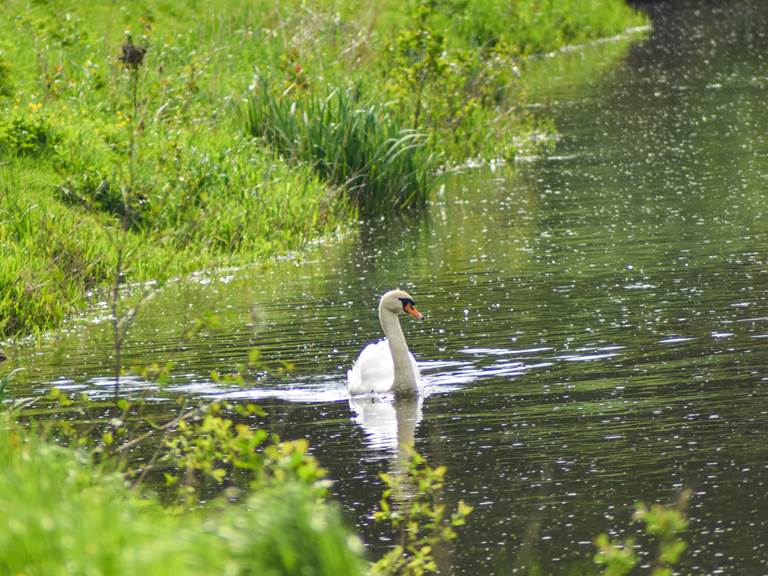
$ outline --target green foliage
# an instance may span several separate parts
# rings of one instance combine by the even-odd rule
[[[684,513],[691,494],[690,490],[684,490],[675,506],[669,507],[654,504],[650,509],[643,503],[636,503],[633,520],[642,524],[646,535],[656,543],[656,552],[650,570],[650,576],[671,576],[675,567],[688,545],[679,535],[687,529],[688,523]],[[595,540],[595,545],[598,549],[595,559],[596,563],[604,566],[603,574],[607,576],[622,576],[630,573],[639,561],[638,546],[634,537],[628,537],[622,542],[610,540],[607,534],[602,533]]]
[[[206,478],[220,484],[227,478],[243,475],[251,489],[256,489],[286,482],[298,482],[310,488],[319,496],[324,496],[327,486],[323,479],[325,472],[308,452],[308,442],[303,439],[281,442],[277,436],[260,429],[252,429],[249,425],[235,422],[223,413],[230,408],[226,403],[214,402],[193,417],[179,420],[176,432],[165,442],[169,453],[163,458],[180,470],[180,477],[166,474],[166,483],[178,488],[180,495],[190,503],[196,501],[201,485]],[[238,407],[242,415],[264,414],[256,405]]]
[[[252,134],[265,140],[287,159],[308,164],[325,180],[335,186],[343,187],[352,203],[364,214],[377,214],[424,205],[432,188],[434,160],[424,148],[424,136],[414,131],[406,130],[379,105],[363,103],[357,89],[337,89],[324,96],[300,96],[296,99],[274,93],[263,79],[250,95],[246,117],[248,128]]]
[[[25,157],[38,157],[51,149],[53,145],[59,141],[60,137],[53,129],[46,115],[34,113],[30,116],[16,115],[0,123],[0,150],[7,155]],[[32,109],[37,110],[38,105],[34,105]]]
[[[372,566],[371,574],[414,576],[437,572],[437,566],[433,555],[435,547],[457,538],[455,528],[464,525],[473,508],[460,500],[455,512],[449,512],[445,504],[440,502],[446,469],[442,466],[435,468],[430,467],[422,456],[411,449],[408,469],[405,477],[381,473],[381,478],[387,486],[382,496],[379,510],[374,515],[375,521],[388,523],[394,531],[400,531],[400,543]],[[398,502],[404,491],[411,493]]]
[[[412,128],[417,129],[419,125],[425,88],[436,81],[444,80],[450,69],[450,63],[445,54],[446,45],[444,36],[428,25],[428,20],[435,8],[435,2],[428,0],[419,0],[416,10],[414,27],[402,31],[390,48],[392,59],[390,81],[396,88],[402,98],[408,97],[413,99],[412,107],[413,111]],[[452,90],[444,90],[444,92],[455,96]]]
[[[508,158],[514,155],[515,145],[509,138],[510,134],[519,132],[524,122],[521,116],[510,113],[511,106],[519,105],[522,94],[517,63],[512,53],[501,44],[482,49],[475,47],[449,46],[446,35],[450,35],[450,29],[442,21],[444,7],[431,0],[418,0],[411,25],[405,29],[388,45],[386,66],[383,72],[387,94],[396,104],[400,113],[412,128],[423,127],[430,136],[429,147],[445,152],[452,159],[461,161],[470,156],[502,157]]]
[[[650,508],[641,503],[637,504],[634,516],[635,521],[644,523],[646,534],[658,541],[658,550],[652,569],[651,576],[672,576],[673,568],[679,561],[683,553],[687,548],[687,543],[678,535],[687,529],[688,523],[684,513],[691,492],[687,489],[681,495],[675,508],[669,508],[659,505],[655,505]]]
[[[595,562],[600,565],[604,566],[602,574],[605,576],[622,576],[628,574],[640,560],[634,548],[636,543],[634,538],[629,537],[622,542],[616,541],[611,541],[607,534],[603,533],[596,537],[594,543],[598,550],[595,558]]]
[[[349,532],[342,520],[337,505],[319,503],[313,493],[300,484],[288,482],[260,490],[246,501],[243,510],[231,507],[222,519],[212,518],[207,522],[226,542],[231,555],[243,566],[256,568],[246,573],[267,576],[351,576],[364,574],[364,564],[361,559],[363,549],[360,540]]]
[[[322,503],[302,486],[290,483],[262,492],[236,507],[221,502],[203,509],[178,515],[169,514],[152,500],[142,499],[126,487],[121,477],[102,473],[80,452],[44,443],[2,421],[0,425],[0,513],[7,521],[0,533],[0,572],[4,574],[52,575],[67,574],[152,575],[237,574],[344,576],[362,573],[361,546],[345,527],[336,508]]]
[[[8,97],[12,95],[13,91],[13,84],[11,76],[11,67],[3,55],[0,52],[0,97]]]

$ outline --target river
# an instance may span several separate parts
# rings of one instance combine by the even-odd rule
[[[552,116],[561,135],[551,152],[504,167],[468,168],[448,178],[425,216],[365,224],[358,231],[295,256],[253,268],[202,274],[190,282],[170,284],[143,306],[126,347],[126,365],[173,361],[173,382],[155,396],[227,397],[236,402],[254,398],[268,410],[270,427],[286,438],[306,437],[334,481],[333,493],[376,554],[392,541],[370,520],[382,487],[377,473],[401,466],[397,441],[411,439],[432,466],[447,465],[446,499],[450,505],[462,498],[476,508],[456,542],[437,555],[443,574],[557,574],[593,572],[594,536],[605,531],[616,537],[638,532],[630,517],[635,501],[671,503],[683,489],[692,489],[682,574],[768,574],[768,569],[768,167],[768,3],[740,2],[658,3],[649,37],[632,45],[602,44],[532,63],[528,72],[536,82],[532,102]],[[395,406],[384,400],[349,404],[344,387],[346,371],[363,345],[380,334],[375,311],[379,294],[397,285],[410,291],[426,320],[404,322],[405,333],[424,374],[428,392],[420,405]],[[104,304],[38,346],[21,345],[10,351],[9,368],[21,367],[14,393],[33,397],[54,386],[96,397],[111,395],[111,329]],[[290,360],[295,370],[288,376],[263,376],[233,390],[211,382],[210,371],[229,372],[256,346],[265,360]],[[180,337],[200,317],[216,319],[192,341]],[[124,392],[135,393],[154,385],[127,376]]]

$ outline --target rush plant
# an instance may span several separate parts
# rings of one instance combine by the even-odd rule
[[[307,164],[326,181],[345,190],[348,198],[362,215],[371,215],[419,207],[425,204],[433,187],[436,158],[425,148],[425,136],[417,131],[406,129],[381,105],[364,102],[358,90],[341,88],[331,90],[323,97],[315,95],[292,97],[288,94],[276,94],[266,80],[261,80],[251,92],[246,110],[245,119],[249,131],[274,149],[283,157],[291,162]]]

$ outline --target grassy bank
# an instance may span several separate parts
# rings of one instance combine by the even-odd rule
[[[618,0],[428,1],[360,3],[337,0],[242,3],[238,1],[142,3],[78,3],[62,0],[39,3],[11,0],[3,3],[2,36],[10,40],[0,43],[0,245],[5,257],[0,264],[0,337],[48,330],[86,299],[86,294],[112,283],[119,268],[128,281],[158,280],[208,266],[246,263],[295,249],[346,224],[355,216],[410,209],[424,205],[433,189],[435,166],[471,156],[514,157],[520,134],[534,129],[537,121],[525,112],[525,55],[616,33],[644,20]],[[136,70],[121,61],[121,47],[128,40],[147,52]]]
[[[343,524],[336,508],[318,500],[305,486],[290,483],[262,490],[237,507],[220,501],[193,512],[170,514],[151,499],[142,498],[126,486],[121,476],[101,473],[84,454],[45,443],[18,429],[3,429],[8,424],[0,421],[0,513],[6,521],[0,533],[0,573],[35,575],[81,574],[124,575],[264,574],[273,576],[301,574],[350,576],[363,573],[362,547]]]

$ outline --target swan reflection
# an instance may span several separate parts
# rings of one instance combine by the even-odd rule
[[[381,450],[392,452],[398,451],[403,445],[413,446],[416,428],[422,417],[422,397],[395,398],[391,396],[372,396],[354,396],[349,398],[350,407],[354,414],[353,420],[361,426],[366,434],[369,447],[376,450]]]
[[[391,496],[394,506],[403,510],[412,503],[418,492],[418,487],[408,473],[415,440],[415,431],[422,417],[422,408],[423,396],[400,398],[389,396],[380,396],[350,397],[350,406],[354,414],[353,420],[361,426],[366,434],[369,448],[376,451],[381,451],[389,456],[389,464],[387,472],[397,480]]]

